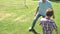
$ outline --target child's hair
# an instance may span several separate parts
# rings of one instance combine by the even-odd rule
[[[48,8],[46,12],[46,16],[50,16],[50,18],[53,14],[53,10],[50,8]]]

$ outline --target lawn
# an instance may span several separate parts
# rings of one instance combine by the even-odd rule
[[[35,1],[27,0],[27,4],[28,8],[25,7],[22,0],[1,0],[0,3],[0,34],[33,34],[33,33],[28,31],[28,29],[31,25],[33,20],[36,9],[38,4],[37,1]],[[53,8],[54,6],[55,16],[56,16],[55,19],[54,19],[58,27],[59,34],[60,34],[60,22],[59,24],[60,20],[60,12],[59,14],[60,8],[60,2],[52,2]],[[38,20],[35,27],[36,31],[40,33],[41,34],[42,34],[42,31],[41,28],[42,30],[41,25],[40,27],[38,21],[40,20]],[[55,31],[53,31],[53,34],[55,34]]]

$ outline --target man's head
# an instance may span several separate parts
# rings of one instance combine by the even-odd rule
[[[43,3],[47,1],[46,0],[42,0]]]
[[[53,16],[53,9],[49,8],[46,10],[46,16],[50,16],[49,17]]]

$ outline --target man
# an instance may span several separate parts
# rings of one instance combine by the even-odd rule
[[[36,23],[36,22],[40,16],[45,17],[46,15],[46,11],[49,7],[50,8],[53,10],[52,6],[50,2],[51,1],[45,0],[41,0],[43,1],[39,1],[39,5],[38,5],[36,13],[33,21],[32,25],[29,29],[29,31],[35,31],[35,33],[37,33],[34,29],[34,27]],[[55,18],[54,15],[53,13],[53,18]]]

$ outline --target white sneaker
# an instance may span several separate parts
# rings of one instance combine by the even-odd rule
[[[33,30],[30,26],[29,29],[29,31],[32,31]]]

